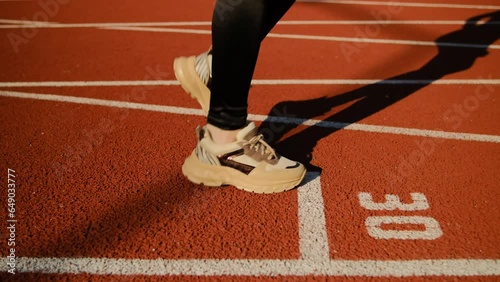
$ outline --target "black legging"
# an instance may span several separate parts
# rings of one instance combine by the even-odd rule
[[[247,105],[248,95],[260,47],[261,42],[293,4],[296,0],[217,0],[212,19],[212,48],[213,54],[210,110],[208,116],[208,123],[220,128],[228,130],[240,129],[246,125],[247,119]]]

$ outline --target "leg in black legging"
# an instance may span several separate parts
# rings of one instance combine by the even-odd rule
[[[248,94],[260,47],[261,41],[290,7],[293,1],[267,0],[217,0],[212,21],[212,49],[213,55],[210,109],[208,117],[208,123],[225,130],[232,130],[239,129],[245,126],[247,121],[247,104]]]
[[[261,42],[272,29],[285,14],[291,7],[295,2],[295,0],[271,0],[266,2],[266,5],[264,13],[264,22],[263,27],[261,31]]]

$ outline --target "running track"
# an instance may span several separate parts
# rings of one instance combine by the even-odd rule
[[[194,128],[204,122],[202,113],[176,82],[171,66],[175,56],[200,53],[210,45],[209,22],[214,1],[190,0],[176,1],[86,0],[59,1],[43,9],[38,1],[0,1],[0,94],[2,186],[0,216],[8,228],[1,228],[1,281],[81,281],[274,280],[314,280],[383,281],[402,279],[416,281],[498,281],[500,277],[500,129],[499,122],[500,3],[492,0],[332,1],[297,3],[263,44],[249,101],[251,117],[280,151],[307,164],[310,172],[300,188],[278,195],[253,195],[230,187],[212,188],[190,184],[182,175],[179,167],[195,145]],[[15,200],[15,212],[9,212],[8,198]],[[8,195],[9,182],[16,190]],[[7,273],[15,265],[15,275]]]

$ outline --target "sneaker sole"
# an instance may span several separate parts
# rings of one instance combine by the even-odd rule
[[[303,174],[298,178],[285,181],[277,181],[273,183],[259,181],[259,179],[252,178],[238,171],[228,167],[210,165],[200,161],[193,152],[185,161],[182,167],[183,174],[193,183],[202,185],[216,187],[214,186],[232,185],[239,189],[244,190],[248,192],[269,194],[282,192],[290,190],[294,188],[301,183],[307,170],[304,170]]]
[[[195,55],[190,57],[180,57],[175,59],[173,67],[176,79],[179,81],[183,89],[193,98],[198,101],[201,106],[203,111],[207,114],[209,110],[210,92],[208,88],[199,77],[196,71],[195,66]]]

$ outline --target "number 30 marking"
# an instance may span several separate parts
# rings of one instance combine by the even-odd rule
[[[405,240],[412,239],[433,240],[441,237],[443,233],[438,222],[433,217],[411,216],[371,216],[366,219],[365,224],[370,236],[377,239],[396,239]],[[410,231],[406,230],[385,230],[380,227],[384,224],[422,224],[425,226],[425,230],[414,230]]]
[[[361,206],[369,210],[395,210],[397,209],[405,211],[410,211],[425,210],[429,208],[429,205],[427,199],[424,194],[420,193],[410,193],[413,203],[409,204],[405,204],[401,203],[400,199],[397,195],[389,194],[385,195],[386,203],[375,203],[374,204],[371,193],[361,192],[358,196]]]
[[[433,240],[441,237],[443,233],[438,222],[433,217],[413,216],[370,216],[365,221],[365,225],[370,236],[377,239],[393,239],[406,240],[410,239]],[[410,193],[413,203],[407,204],[401,203],[400,199],[397,195],[389,194],[385,195],[386,202],[382,203],[374,203],[371,193],[362,192],[358,194],[360,205],[364,208],[370,210],[393,210],[412,211],[425,210],[429,208],[428,201],[424,194],[418,193]],[[393,224],[399,225],[406,224],[424,225],[426,230],[387,230],[381,228],[384,225]]]

